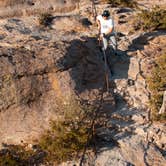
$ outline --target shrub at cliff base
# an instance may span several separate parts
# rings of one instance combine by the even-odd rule
[[[35,162],[35,157],[38,152],[34,152],[33,150],[25,150],[25,147],[24,146],[14,145],[8,145],[6,148],[0,151],[0,166],[26,166],[33,165],[36,161]],[[34,159],[33,161],[31,160]]]
[[[157,58],[156,63],[152,71],[152,74],[150,78],[148,78],[148,82],[149,88],[151,92],[151,96],[150,105],[152,112],[152,118],[155,120],[166,120],[166,114],[159,115],[158,113],[160,109],[162,104],[164,91],[166,90],[166,53]]]
[[[90,143],[87,144],[87,141],[90,130],[91,122],[94,112],[92,107],[88,106],[82,106],[76,101],[73,100],[69,103],[64,105],[60,105],[58,109],[63,114],[55,121],[51,121],[50,124],[51,125],[49,130],[45,132],[37,142],[36,146],[37,148],[33,148],[29,150],[26,150],[26,147],[17,145],[7,145],[8,147],[0,151],[0,166],[20,166],[24,165],[26,166],[33,165],[37,165],[40,163],[58,164],[65,161],[69,160],[73,160],[79,154],[83,151],[86,144],[90,148]],[[91,142],[92,138],[91,136],[89,142]]]
[[[151,10],[141,10],[141,11],[137,16],[135,23],[135,30],[141,29],[146,30],[166,30],[166,9],[161,8],[157,6],[155,7]]]
[[[51,129],[45,134],[41,137],[40,143],[39,143],[41,148],[47,153],[46,162],[52,163],[51,162],[58,164],[65,161],[74,159],[83,149],[86,144],[90,127],[91,118],[92,118],[93,109],[91,108],[87,108],[80,106],[80,104],[75,101],[73,101],[65,106],[60,106],[64,113],[64,116],[57,121],[55,121],[51,122]]]

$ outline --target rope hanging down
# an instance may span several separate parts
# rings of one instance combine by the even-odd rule
[[[109,92],[109,70],[107,60],[106,49],[105,51],[104,46],[102,49],[104,57],[104,62],[105,68],[104,66],[105,72],[105,79],[107,92]]]
[[[101,46],[101,41],[102,43],[102,48],[104,60],[105,70],[105,83],[103,86],[100,98],[98,107],[95,109],[93,119],[92,118],[90,129],[88,135],[87,141],[85,146],[83,152],[79,165],[79,166],[83,166],[83,164],[85,156],[86,151],[90,140],[93,136],[93,131],[96,119],[98,118],[100,109],[102,108],[104,99],[103,100],[103,96],[105,89],[105,85],[106,85],[107,92],[109,92],[109,71],[107,62],[106,51],[103,45],[103,41],[99,38],[99,43]],[[92,11],[95,20],[96,20],[97,14],[97,12],[94,0],[90,0],[92,1],[92,9],[93,13]]]
[[[104,87],[103,87],[100,98],[100,101],[98,106],[94,112],[94,115],[92,120],[91,123],[90,129],[88,135],[87,141],[85,146],[83,152],[79,165],[79,166],[83,166],[83,164],[85,156],[86,151],[91,138],[93,137],[93,133],[95,122],[98,116],[100,109],[102,108],[103,102]]]
[[[95,21],[97,16],[97,11],[95,3],[95,0],[91,0],[92,4],[92,12],[94,19]]]

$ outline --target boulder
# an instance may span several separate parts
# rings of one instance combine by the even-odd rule
[[[138,75],[140,71],[139,64],[139,59],[137,57],[134,57],[130,58],[130,61],[128,73],[128,77],[134,79],[134,80],[137,79],[137,75]]]

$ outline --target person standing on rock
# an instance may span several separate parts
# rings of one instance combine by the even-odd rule
[[[100,40],[104,41],[103,42],[103,46],[105,50],[110,46],[112,46],[112,47],[114,51],[114,53],[115,53],[117,46],[116,40],[115,37],[114,28],[114,24],[113,20],[110,16],[110,12],[108,10],[104,10],[102,14],[103,15],[98,15],[97,18],[97,22],[98,28],[100,32]]]

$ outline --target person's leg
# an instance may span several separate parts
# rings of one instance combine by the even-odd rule
[[[110,52],[109,45],[110,36],[105,36],[107,37],[103,38],[103,47],[105,54],[107,66],[109,69],[112,76],[113,73],[111,69],[111,56]],[[104,58],[103,60],[105,60]]]
[[[108,41],[109,45],[109,55],[112,56],[116,55],[117,46],[115,36],[109,36],[108,40],[110,41]]]
[[[108,46],[108,42],[107,38],[103,37],[103,48],[106,52]]]
[[[116,41],[115,36],[108,36],[102,39],[103,43],[102,50],[103,48],[106,54],[106,58],[107,64],[109,67],[111,73],[113,76],[113,72],[111,62],[111,55],[115,55],[117,47],[117,45]],[[109,49],[106,48],[110,47],[109,48]]]
[[[103,56],[103,60],[104,60],[106,64],[105,63],[106,67],[107,69],[108,67],[108,71],[109,70],[111,75],[109,76],[110,78],[113,74],[113,73],[111,69],[110,61],[109,48],[108,50],[109,42],[109,37],[105,37],[104,39],[103,37],[103,50],[104,48]]]
[[[116,53],[117,47],[117,42],[115,36],[110,36],[110,43]]]

